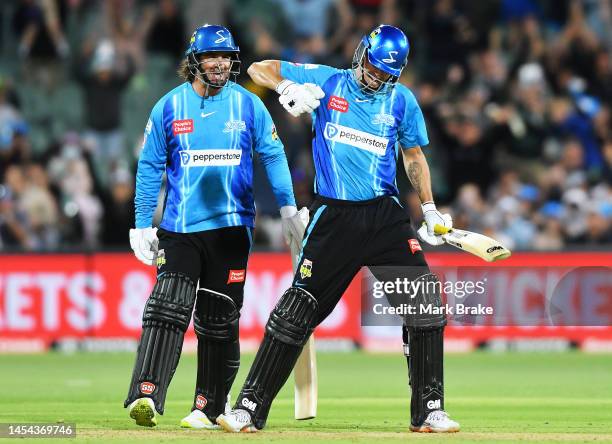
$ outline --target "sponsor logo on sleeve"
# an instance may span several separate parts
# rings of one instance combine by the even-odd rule
[[[150,134],[152,129],[152,120],[150,119],[148,119],[145,129],[145,134]]]
[[[196,408],[201,410],[206,406],[207,402],[207,400],[203,395],[199,394],[198,394],[196,398],[195,403]]]
[[[193,133],[193,119],[185,119],[183,120],[176,120],[172,122],[173,134],[175,136],[180,134],[189,133]]]
[[[388,139],[341,125],[331,123],[327,121],[323,136],[328,140],[352,146],[381,156],[385,154],[388,143]]]
[[[242,153],[242,150],[230,149],[212,149],[208,150],[185,150],[179,151],[181,162],[181,166],[185,168],[215,166],[235,166],[240,165]]]
[[[278,135],[277,130],[274,124],[272,126],[272,130],[271,134],[272,140],[276,141],[279,140],[279,136]]]
[[[408,242],[412,254],[414,254],[418,251],[422,251],[422,246],[421,248],[420,244],[417,239],[409,239]]]
[[[231,270],[230,268],[228,276],[227,284],[235,283],[244,282],[245,278],[245,269],[237,270]]]
[[[327,105],[327,109],[332,109],[340,112],[345,113],[348,111],[349,105],[348,101],[346,99],[336,96],[332,95],[329,100]]]
[[[149,395],[153,393],[156,387],[154,383],[148,382],[142,382],[140,385],[140,392],[146,395]]]

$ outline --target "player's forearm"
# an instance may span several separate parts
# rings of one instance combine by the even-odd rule
[[[275,90],[277,86],[283,79],[280,74],[280,61],[276,60],[264,60],[264,61],[252,63],[246,72],[256,84],[270,89]]]
[[[431,185],[431,177],[429,167],[426,159],[420,147],[415,147],[407,150],[403,150],[403,162],[406,173],[411,183],[418,195],[422,203],[429,202],[433,202],[433,195]]]

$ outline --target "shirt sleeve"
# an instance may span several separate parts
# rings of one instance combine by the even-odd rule
[[[159,192],[161,187],[162,177],[167,161],[167,152],[165,132],[163,126],[163,105],[159,104],[154,107],[146,126],[144,136],[143,148],[140,155],[138,163],[136,178],[135,213],[136,228],[144,228],[151,227],[154,213],[157,205]]]
[[[340,71],[338,69],[324,65],[314,64],[304,64],[282,61],[281,62],[280,75],[284,78],[300,84],[311,83],[321,86],[333,75]]]
[[[255,117],[254,121],[255,145],[255,149],[259,155],[260,159],[264,166],[279,208],[288,205],[295,206],[295,200],[292,185],[291,177],[283,145],[279,138],[274,124],[268,111],[259,98],[254,98],[254,109]]]
[[[410,148],[416,146],[424,146],[429,144],[429,141],[427,131],[423,114],[412,92],[406,89],[404,94],[405,102],[405,109],[399,130],[399,142],[402,148]]]

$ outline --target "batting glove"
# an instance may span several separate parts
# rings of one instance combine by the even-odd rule
[[[425,223],[417,232],[420,238],[427,243],[436,246],[441,245],[445,242],[440,235],[434,235],[434,229],[435,225],[438,224],[448,228],[452,228],[452,217],[448,214],[441,214],[436,208],[435,204],[432,202],[427,202],[421,205],[425,221]]]
[[[285,206],[280,209],[282,219],[281,219],[284,238],[287,244],[290,248],[292,252],[300,252],[306,226],[308,222],[308,209],[304,207],[298,212],[296,207],[292,206]]]
[[[148,227],[150,228],[137,228],[129,230],[130,245],[137,259],[146,265],[154,265],[157,259],[158,245],[158,239],[156,235],[157,228]]]
[[[325,95],[322,89],[317,85],[311,83],[299,84],[286,79],[277,84],[276,90],[279,95],[279,102],[292,116],[297,117],[304,113],[311,113],[320,105],[320,101]]]

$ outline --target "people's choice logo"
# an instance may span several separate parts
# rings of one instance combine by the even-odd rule
[[[327,140],[352,146],[381,156],[385,154],[388,143],[388,139],[348,127],[327,122],[324,132],[324,135]]]
[[[242,153],[242,150],[228,149],[213,149],[209,150],[184,150],[179,152],[181,160],[181,165],[186,168],[212,166],[235,166],[240,165]]]

